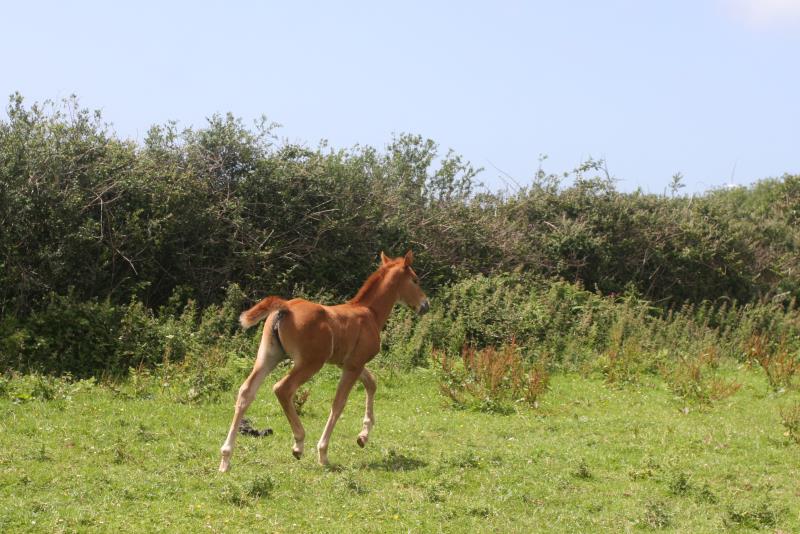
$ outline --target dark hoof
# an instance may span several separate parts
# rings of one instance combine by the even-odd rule
[[[366,443],[366,440],[362,437],[359,436],[357,439],[357,444],[360,446],[358,447],[364,448]]]
[[[302,452],[293,450],[292,453],[294,457],[298,460],[300,460],[302,455]]]

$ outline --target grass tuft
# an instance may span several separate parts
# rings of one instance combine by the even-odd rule
[[[755,504],[746,504],[742,506],[729,505],[725,519],[728,524],[740,526],[755,529],[774,527],[777,526],[780,517],[785,511],[765,499]]]
[[[644,511],[641,522],[644,527],[652,529],[661,529],[669,527],[672,522],[673,514],[668,506],[664,501],[658,500],[647,501],[644,507]]]

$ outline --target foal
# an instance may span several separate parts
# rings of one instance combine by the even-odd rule
[[[350,391],[358,378],[366,389],[366,407],[362,430],[357,439],[358,446],[364,447],[374,424],[373,401],[376,388],[375,378],[364,366],[380,351],[380,332],[396,302],[401,301],[422,315],[429,310],[429,302],[419,285],[418,277],[412,268],[413,254],[410,250],[403,258],[390,259],[381,252],[381,267],[369,277],[352,300],[336,306],[326,306],[300,299],[286,300],[271,295],[240,315],[240,322],[245,330],[267,317],[253,370],[239,389],[233,420],[227,437],[221,449],[222,459],[218,470],[228,472],[238,429],[243,416],[264,379],[281,360],[290,356],[294,363],[289,373],[274,385],[273,389],[289,421],[294,439],[293,454],[298,460],[303,452],[305,432],[294,407],[293,398],[298,388],[320,370],[326,362],[343,368],[328,421],[317,445],[319,464],[328,465],[327,450],[333,429],[343,410]]]

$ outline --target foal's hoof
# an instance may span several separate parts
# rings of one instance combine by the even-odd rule
[[[357,439],[357,445],[358,443],[359,447],[364,448],[366,444],[367,440],[365,437],[361,436],[360,435]]]
[[[230,464],[232,453],[232,449],[230,446],[224,445],[221,450],[222,455],[219,467],[219,472],[224,473],[230,471]]]
[[[298,460],[300,460],[302,456],[302,451],[294,449],[292,452],[293,456]]]

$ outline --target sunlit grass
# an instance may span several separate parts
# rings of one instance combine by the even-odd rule
[[[269,388],[265,386],[248,414],[257,428],[272,426],[276,434],[262,438],[240,436],[230,474],[218,474],[219,450],[232,415],[233,389],[223,402],[183,405],[156,393],[152,398],[133,398],[102,387],[86,387],[63,399],[22,402],[0,400],[0,532],[132,531],[425,532],[582,532],[654,529],[693,532],[762,528],[800,532],[800,447],[785,433],[780,408],[800,399],[796,392],[775,393],[760,374],[742,369],[728,372],[743,386],[732,396],[711,404],[685,404],[659,379],[618,387],[599,379],[555,374],[537,410],[522,405],[509,416],[450,408],[439,392],[434,373],[423,370],[406,373],[381,373],[376,403],[377,424],[365,450],[355,443],[363,414],[364,390],[356,389],[330,443],[331,468],[318,467],[312,448],[324,425],[336,381],[335,369],[328,369],[315,379],[302,416],[308,433],[306,456],[298,462],[291,456],[291,433]]]

